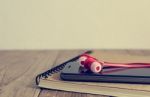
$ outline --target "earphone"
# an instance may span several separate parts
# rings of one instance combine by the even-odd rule
[[[80,66],[90,70],[95,73],[97,73],[101,71],[102,69],[102,65],[99,61],[98,63],[98,60],[93,57],[90,56],[86,54],[85,54],[81,56],[80,56],[79,60],[78,60],[80,64]]]
[[[108,62],[100,61],[93,57],[87,54],[84,54],[80,56],[78,60],[79,63],[81,67],[83,67],[95,73],[98,73],[102,71],[103,67],[107,66],[116,67],[131,68],[141,68],[150,67],[150,63],[114,63]]]

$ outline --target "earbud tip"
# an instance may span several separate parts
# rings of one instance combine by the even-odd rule
[[[78,61],[80,65],[80,66],[84,67],[84,63],[83,65],[84,61],[88,58],[85,56],[81,56],[78,60]]]
[[[102,69],[102,65],[98,62],[93,62],[91,65],[91,71],[95,73],[99,73]]]

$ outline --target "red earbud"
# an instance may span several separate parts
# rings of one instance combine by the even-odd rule
[[[102,69],[102,64],[101,63],[97,61],[98,60],[90,56],[85,54],[86,55],[82,55],[79,59],[79,62],[81,66],[87,69],[91,69],[90,70],[95,73],[99,73]]]
[[[81,66],[89,70],[90,70],[95,73],[98,73],[102,70],[103,66],[108,66],[117,67],[132,68],[141,68],[150,67],[150,63],[117,63],[105,62],[99,61],[95,58],[89,55],[85,54],[84,54],[80,56],[79,60],[78,60]]]

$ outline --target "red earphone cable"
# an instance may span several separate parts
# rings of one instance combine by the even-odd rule
[[[86,59],[88,63],[91,63],[91,61],[95,60],[96,61],[103,65],[103,66],[107,66],[118,67],[122,67],[132,68],[136,68],[140,67],[138,68],[150,67],[150,63],[139,63],[141,62],[137,63],[139,62],[133,63],[114,63],[110,62],[100,61],[93,57],[87,54],[83,54],[85,55],[81,55],[87,57],[87,59]],[[92,58],[93,60],[91,60]]]

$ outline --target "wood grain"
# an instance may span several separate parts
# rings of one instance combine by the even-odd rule
[[[58,54],[58,51],[0,51],[0,97],[33,97],[38,94],[36,92],[40,90],[35,86],[35,76],[41,72],[45,71],[46,70],[51,67],[51,66],[54,62],[55,61]]]
[[[97,95],[91,94],[81,93],[69,92],[63,91],[51,90],[43,89],[40,94],[39,97],[108,97],[110,96],[101,95]]]

